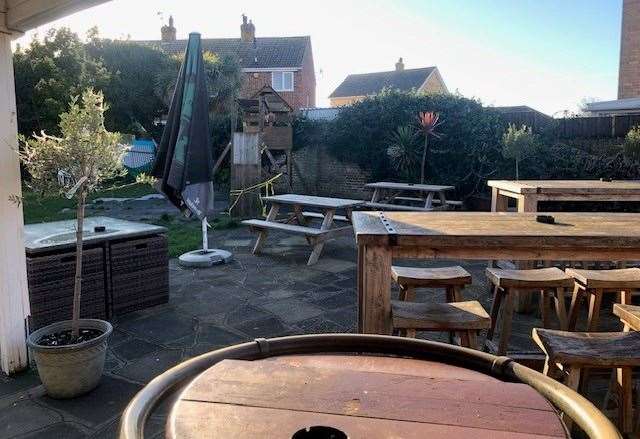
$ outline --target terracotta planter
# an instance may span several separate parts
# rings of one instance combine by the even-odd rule
[[[112,325],[106,321],[94,319],[80,319],[80,329],[95,329],[103,332],[100,336],[88,341],[77,344],[64,346],[43,346],[36,344],[43,336],[71,328],[71,321],[62,321],[49,325],[30,334],[27,343],[35,360],[40,378],[50,397],[59,399],[76,397],[92,390],[98,385],[103,372],[108,338],[113,330]]]

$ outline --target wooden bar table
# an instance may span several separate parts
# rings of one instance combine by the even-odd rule
[[[554,213],[556,224],[545,224],[536,221],[535,213],[469,212],[354,212],[353,222],[358,248],[358,273],[359,331],[364,333],[391,334],[391,264],[393,258],[476,260],[492,260],[499,259],[531,261],[536,260],[588,260],[593,261],[640,260],[640,214],[614,213]]]
[[[538,212],[538,201],[590,201],[605,202],[628,201],[640,201],[640,181],[612,181],[590,180],[520,180],[516,181],[506,180],[491,180],[487,183],[492,189],[492,211],[508,211],[508,199],[516,199],[517,212]]]
[[[479,372],[434,361],[378,356],[338,354],[291,355],[252,361],[225,359],[196,377],[182,393],[170,412],[166,436],[171,439],[222,438],[246,439],[263,438],[292,438],[298,431],[320,426],[337,429],[350,439],[424,438],[439,439],[566,438],[565,429],[554,407],[534,389],[525,384],[505,382]],[[331,437],[306,435],[297,437]]]

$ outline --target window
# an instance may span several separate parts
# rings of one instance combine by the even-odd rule
[[[293,72],[272,72],[272,86],[274,90],[279,91],[294,91],[294,77]]]

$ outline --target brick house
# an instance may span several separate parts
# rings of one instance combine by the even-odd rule
[[[385,88],[407,91],[414,89],[419,92],[430,93],[448,93],[447,88],[436,66],[431,67],[411,69],[405,69],[403,59],[400,58],[393,71],[349,75],[334,91],[329,97],[332,108],[351,104],[378,93]]]
[[[256,37],[254,24],[243,15],[243,21],[240,27],[240,38],[202,38],[202,50],[212,52],[220,56],[234,56],[240,64],[243,74],[242,98],[249,98],[254,95],[266,85],[271,86],[294,109],[315,107],[316,99],[316,81],[310,36],[282,37]],[[173,17],[169,17],[169,24],[161,27],[161,40],[139,41],[139,43],[153,46],[172,54],[184,53],[188,40],[177,40]]]

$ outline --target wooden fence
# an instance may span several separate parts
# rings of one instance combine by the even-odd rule
[[[566,139],[574,139],[587,138],[591,139],[620,138],[625,137],[629,130],[635,126],[640,126],[640,114],[630,115],[583,117],[577,117],[558,119],[554,119],[541,113],[534,111],[520,111],[516,112],[503,112],[502,116],[505,121],[510,124],[514,124],[518,126],[525,125],[532,128],[536,132],[540,132],[552,127],[559,138]]]
[[[603,116],[593,117],[583,117],[559,119],[556,122],[556,132],[560,138],[620,138],[625,136],[632,127],[640,125],[640,114],[636,115]]]

